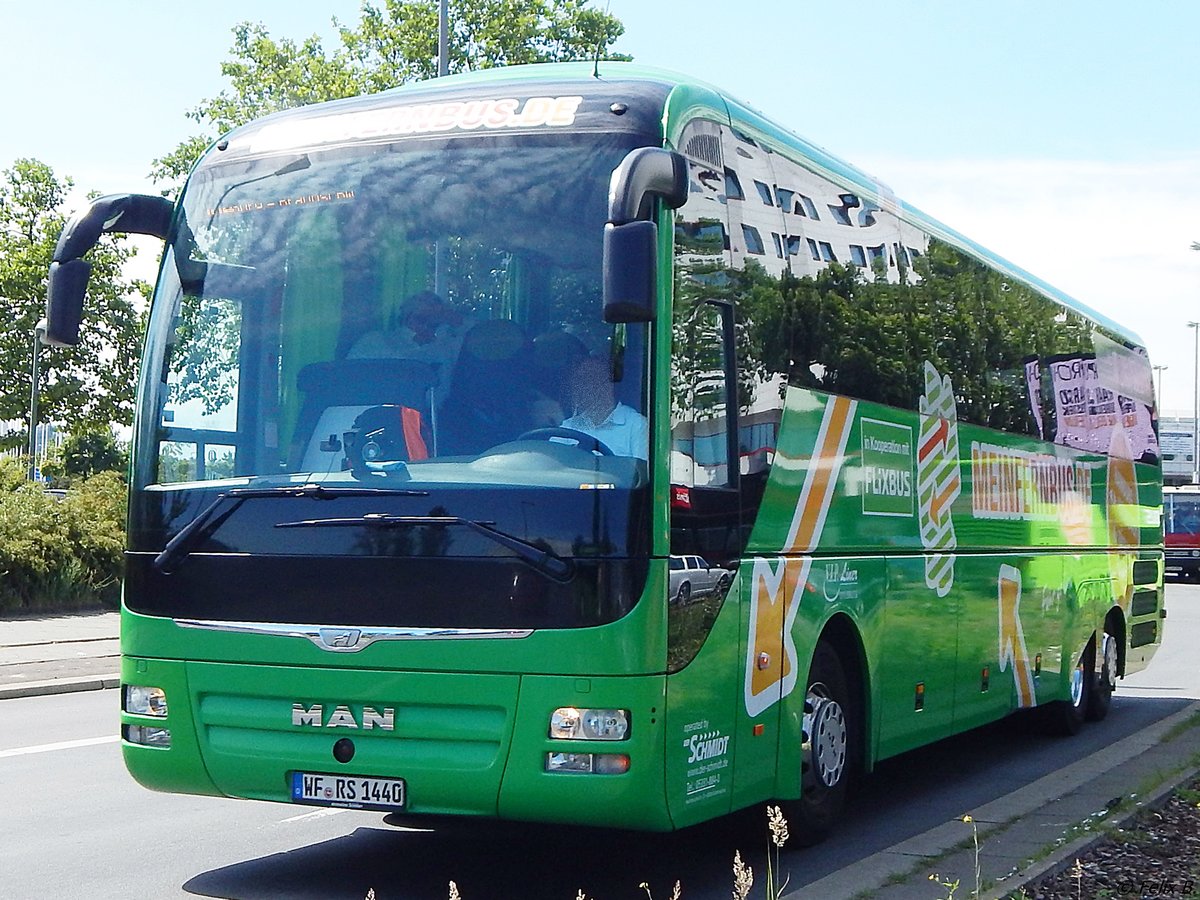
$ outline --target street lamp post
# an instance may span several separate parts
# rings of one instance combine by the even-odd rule
[[[1200,323],[1190,321],[1187,326],[1194,329],[1195,345],[1194,403],[1193,434],[1193,483],[1200,484]],[[1191,246],[1192,251],[1200,251],[1200,242],[1192,241]]]
[[[1190,321],[1187,326],[1193,329],[1195,342],[1194,361],[1194,401],[1193,436],[1193,483],[1200,484],[1200,322]]]
[[[1170,367],[1163,365],[1154,365],[1152,367],[1157,377],[1157,381],[1155,393],[1155,408],[1161,412],[1165,407],[1163,400],[1162,389],[1162,372]]]
[[[439,43],[438,66],[438,76],[443,77],[449,74],[449,19],[448,0],[441,0],[439,7]]]
[[[36,325],[33,334],[32,352],[30,410],[29,417],[29,477],[30,481],[37,480],[37,440],[39,385],[39,375],[40,347],[48,324],[43,317]]]

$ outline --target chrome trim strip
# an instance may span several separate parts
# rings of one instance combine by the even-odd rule
[[[330,626],[295,624],[173,619],[174,623],[181,627],[212,631],[305,638],[321,649],[332,652],[356,652],[378,641],[446,639],[516,639],[528,637],[534,630],[498,629],[411,628],[369,628],[350,626]]]

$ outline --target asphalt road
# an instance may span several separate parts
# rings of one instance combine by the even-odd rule
[[[688,900],[729,897],[733,851],[739,848],[762,880],[764,831],[761,810],[667,836],[519,826],[413,832],[387,826],[379,814],[150,793],[136,785],[124,771],[115,735],[117,692],[102,692],[0,701],[0,898],[90,898],[199,896],[237,898],[363,898],[371,887],[379,900],[446,897],[453,878],[465,900],[575,898],[578,888],[602,900],[645,899],[638,883],[648,881],[656,898],[668,897],[676,877],[682,880]],[[786,848],[782,862],[794,889],[1000,797],[1182,708],[1189,698],[1200,698],[1200,676],[1192,650],[1200,640],[1200,586],[1169,585],[1166,642],[1151,668],[1121,685],[1108,720],[1069,739],[1049,739],[1015,718],[885,762],[863,785],[838,836],[817,848]]]

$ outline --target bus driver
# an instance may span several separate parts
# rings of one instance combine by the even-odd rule
[[[569,394],[574,414],[563,421],[562,426],[594,437],[610,449],[614,455],[639,458],[646,461],[648,457],[648,423],[646,418],[631,407],[617,401],[607,361],[597,356],[590,356],[582,359],[570,377]]]

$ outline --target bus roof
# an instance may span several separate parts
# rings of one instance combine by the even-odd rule
[[[628,102],[630,115],[621,115],[622,129],[650,128],[653,122],[660,136],[667,109],[722,105],[735,126],[758,132],[777,143],[795,147],[815,170],[839,181],[913,225],[975,257],[1006,276],[1022,282],[1042,295],[1103,327],[1131,345],[1144,347],[1144,343],[1135,333],[902,200],[877,178],[842,160],[712,84],[670,70],[633,63],[604,61],[524,65],[486,69],[399,86],[379,93],[333,101],[275,113],[233,131],[221,142],[228,146],[271,128],[287,132],[306,122],[370,110],[380,110],[415,101],[450,100],[505,86],[537,86],[538,94],[561,96],[562,91],[609,99],[609,103]],[[650,104],[629,103],[633,99],[651,100]],[[610,117],[605,122],[614,123],[619,120]]]

